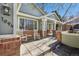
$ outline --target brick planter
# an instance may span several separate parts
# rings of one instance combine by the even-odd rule
[[[3,38],[0,38],[0,56],[15,56],[13,55],[17,56],[20,55],[20,48],[21,42],[20,37],[15,37],[17,36],[13,37],[15,36],[10,37],[6,37],[5,39],[5,35]]]

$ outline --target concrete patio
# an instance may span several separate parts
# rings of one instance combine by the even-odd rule
[[[51,51],[50,46],[52,43],[56,41],[56,40],[53,39],[55,38],[49,37],[47,38],[45,38],[40,40],[34,41],[27,43],[23,43],[21,46],[20,51],[20,55],[23,56],[55,56],[57,54],[55,54]]]

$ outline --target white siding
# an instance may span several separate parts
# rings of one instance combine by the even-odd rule
[[[8,24],[3,22],[1,17],[3,17],[3,20],[5,20],[5,19],[11,23],[12,25],[13,23],[13,5],[11,4],[9,4],[10,10],[10,16],[4,15],[3,14],[1,10],[2,3],[1,5],[0,3],[0,35],[3,34],[9,34],[13,33],[13,28],[11,28]]]

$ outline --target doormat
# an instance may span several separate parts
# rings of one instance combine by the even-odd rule
[[[54,42],[51,46],[51,48],[52,52],[53,52],[59,56],[79,56],[79,48],[76,48],[70,47],[59,42]]]

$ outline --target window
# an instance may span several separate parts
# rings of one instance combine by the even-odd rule
[[[34,21],[34,29],[37,29],[37,21]]]
[[[24,19],[20,19],[20,29],[24,29]]]
[[[26,20],[25,26],[25,30],[33,30],[33,21],[31,20]]]
[[[25,19],[20,19],[20,29],[29,30],[33,30],[33,20]]]

